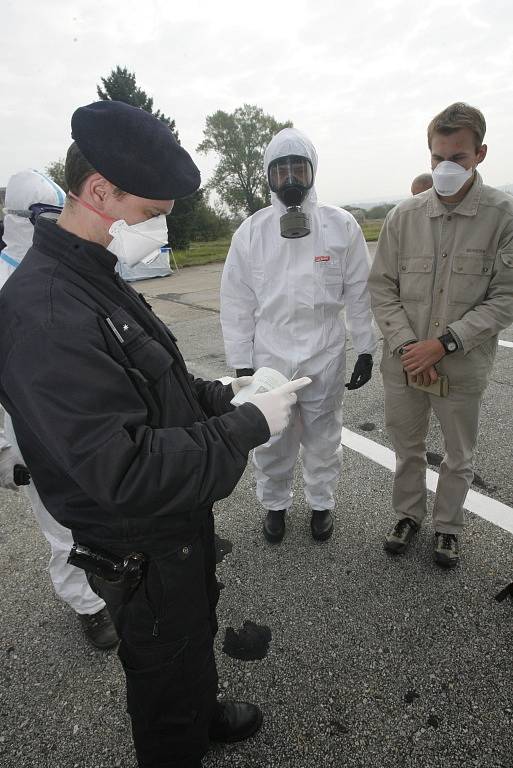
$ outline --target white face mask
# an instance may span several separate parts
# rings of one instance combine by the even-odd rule
[[[473,167],[467,170],[460,165],[451,161],[441,161],[432,171],[433,184],[437,193],[441,196],[446,197],[455,195],[472,176],[474,171]]]
[[[168,234],[166,216],[162,214],[158,216],[136,224],[128,225],[125,220],[116,220],[109,229],[109,233],[113,238],[107,249],[117,257],[119,261],[131,267],[140,262],[148,264],[157,258],[163,246],[167,246],[168,240]]]

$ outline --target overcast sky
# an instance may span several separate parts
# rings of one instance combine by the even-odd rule
[[[258,105],[281,121],[289,119],[312,139],[319,153],[317,188],[320,200],[334,204],[407,196],[412,176],[430,169],[425,129],[432,116],[449,104],[461,100],[481,108],[487,121],[489,153],[481,169],[486,182],[497,186],[513,183],[513,3],[509,0],[275,0],[250,3],[239,0],[184,0],[46,0],[2,0],[0,11],[2,42],[0,58],[1,116],[0,186],[4,186],[11,174],[29,166],[42,170],[50,161],[64,156],[70,140],[70,116],[76,107],[97,100],[96,86],[117,64],[136,73],[137,84],[154,98],[154,105],[175,120],[183,144],[194,157],[206,182],[216,160],[194,152],[201,139],[206,116],[219,109],[231,111],[245,103]]]

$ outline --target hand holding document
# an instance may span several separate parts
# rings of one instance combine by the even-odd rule
[[[266,419],[271,435],[276,435],[283,431],[289,423],[292,407],[297,401],[296,392],[309,385],[312,380],[308,377],[288,381],[284,375],[273,369],[264,367],[257,370],[253,376],[252,382],[247,386],[242,388],[232,400],[232,404],[239,405],[248,402],[253,403],[262,413]]]
[[[240,405],[253,395],[266,393],[290,381],[284,375],[274,369],[266,367],[260,367],[251,378],[251,383],[246,386],[241,387],[236,395],[230,402],[234,405]],[[293,380],[298,371],[296,371],[290,379]]]

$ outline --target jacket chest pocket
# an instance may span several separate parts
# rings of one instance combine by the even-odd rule
[[[340,260],[331,258],[329,261],[315,260],[314,265],[314,280],[317,288],[316,293],[323,300],[330,300],[341,301],[343,290],[343,281],[342,268]]]
[[[449,290],[449,303],[464,304],[470,307],[480,304],[485,297],[492,274],[494,259],[485,254],[481,255],[464,253],[455,255],[453,262]]]
[[[159,426],[162,413],[162,409],[158,393],[158,383],[174,363],[174,359],[169,350],[152,337],[120,307],[106,319],[108,327],[118,342],[123,354],[123,365],[133,385],[144,402],[148,412],[148,421],[150,426]]]
[[[431,254],[421,257],[410,258],[406,256],[400,257],[399,270],[400,299],[404,301],[410,301],[427,302],[431,300],[432,286],[432,277],[434,261],[433,256]]]

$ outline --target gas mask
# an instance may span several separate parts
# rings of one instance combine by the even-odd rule
[[[275,193],[280,201],[286,206],[287,211],[280,219],[280,231],[282,237],[291,239],[304,237],[310,234],[310,223],[308,215],[301,210],[301,206],[313,184],[313,169],[311,161],[305,157],[297,155],[289,155],[273,160],[268,166],[268,180],[271,191]]]
[[[168,240],[168,233],[166,216],[162,214],[138,223],[130,225],[123,219],[116,220],[100,211],[88,203],[69,192],[70,197],[84,207],[94,212],[102,218],[112,222],[108,233],[113,237],[107,248],[121,262],[131,268],[139,263],[150,264],[158,257],[163,247],[167,246]]]
[[[473,167],[467,170],[457,163],[450,161],[441,161],[432,171],[433,185],[437,193],[443,197],[449,197],[455,195],[471,177],[474,171]]]

